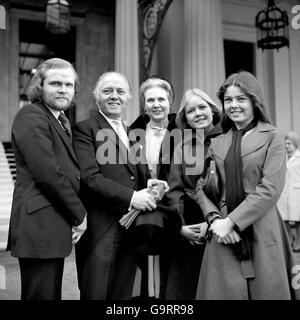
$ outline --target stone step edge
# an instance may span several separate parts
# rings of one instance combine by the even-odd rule
[[[7,242],[0,242],[0,252],[2,252],[6,251]]]
[[[1,214],[0,212],[0,220],[10,219],[8,218],[10,218],[10,214]]]

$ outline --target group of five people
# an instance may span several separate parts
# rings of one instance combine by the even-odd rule
[[[100,76],[93,92],[97,106],[88,119],[76,123],[71,133],[64,113],[72,104],[78,85],[78,77],[72,65],[64,60],[55,58],[42,62],[32,79],[29,94],[30,103],[22,108],[15,117],[12,129],[12,144],[16,159],[17,173],[10,224],[8,248],[19,261],[21,276],[21,299],[60,299],[64,261],[75,243],[76,261],[80,298],[84,300],[112,300],[138,298],[181,299],[295,299],[298,293],[292,282],[294,261],[285,226],[276,209],[276,205],[284,186],[286,168],[284,140],[280,132],[272,125],[266,110],[260,85],[253,75],[244,71],[231,75],[220,88],[218,94],[222,109],[209,96],[198,88],[186,90],[177,114],[171,113],[174,97],[173,86],[163,78],[152,77],[141,83],[140,96],[143,113],[127,128],[121,117],[130,97],[129,84],[125,76],[117,72],[107,72]],[[130,212],[137,213],[128,230],[118,222]],[[151,189],[163,184],[163,197],[158,199]],[[141,240],[135,232],[141,225],[145,226]],[[209,192],[208,182],[212,178],[216,184]]]

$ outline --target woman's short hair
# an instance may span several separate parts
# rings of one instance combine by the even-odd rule
[[[119,72],[113,71],[110,71],[103,73],[98,79],[95,85],[95,87],[93,91],[93,94],[97,102],[98,100],[100,90],[101,91],[103,84],[104,81],[108,76],[113,75],[117,75],[121,77],[124,81],[126,84],[126,88],[124,88],[126,91],[127,97],[128,99],[131,98],[130,87],[129,81],[128,80],[124,74]]]
[[[222,104],[224,116],[223,117],[223,128],[225,132],[234,126],[234,122],[227,117],[224,111],[224,96],[228,87],[233,86],[239,87],[243,93],[247,95],[250,99],[252,103],[253,107],[254,117],[257,122],[259,120],[263,122],[271,123],[271,121],[265,106],[263,96],[262,89],[259,83],[254,75],[249,72],[245,71],[240,71],[229,76],[222,85],[217,93],[217,95]]]
[[[300,140],[299,136],[296,132],[292,131],[289,132],[285,134],[285,139],[287,139],[291,141],[295,147],[296,148],[298,149]]]
[[[168,98],[170,106],[173,104],[175,95],[174,90],[174,89],[171,83],[165,79],[161,77],[156,76],[152,76],[143,82],[140,86],[140,102],[142,107],[146,106],[145,105],[145,92],[150,88],[158,87],[166,91]]]
[[[205,101],[207,102],[211,109],[213,114],[213,122],[212,120],[213,125],[215,125],[220,121],[221,117],[221,109],[206,93],[201,90],[197,88],[193,88],[186,91],[183,96],[177,115],[176,122],[179,128],[183,129],[187,127],[187,122],[185,114],[185,108],[193,97],[199,97]]]
[[[32,102],[43,102],[42,94],[43,84],[46,77],[47,71],[53,69],[70,69],[73,71],[75,78],[75,94],[79,89],[79,81],[78,76],[74,68],[71,63],[65,60],[58,58],[52,58],[45,61],[38,67],[31,80],[27,93],[28,99]]]

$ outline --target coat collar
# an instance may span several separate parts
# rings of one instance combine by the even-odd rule
[[[146,127],[150,120],[150,117],[146,113],[142,113],[130,126],[131,134],[137,137],[136,141],[139,143],[141,152],[140,156],[147,164],[146,155],[146,143],[145,139],[146,131]],[[159,163],[167,164],[171,161],[173,154],[173,147],[171,150],[170,139],[170,133],[172,130],[177,128],[176,121],[176,114],[171,112],[168,116],[168,123],[166,132],[161,144],[160,148],[159,157]],[[164,149],[165,152],[161,151]]]
[[[133,132],[134,135],[138,137],[137,140],[142,147],[144,150],[146,146],[145,137],[146,131],[146,127],[150,120],[149,116],[147,114],[143,113],[132,123],[130,127],[130,131]],[[176,120],[176,114],[172,113],[168,115],[168,124],[166,133],[163,139],[162,143],[163,145],[168,138],[169,140],[169,134],[173,129],[177,128],[175,118]]]
[[[243,142],[241,146],[241,156],[244,157],[258,149],[263,145],[269,140],[269,133],[275,129],[274,126],[268,123],[264,123],[259,121],[254,129],[247,135],[243,137]],[[212,139],[212,146],[215,154],[219,157],[224,160],[230,147],[232,141],[232,137],[233,131],[231,130],[224,134]]]
[[[59,122],[47,107],[42,103],[36,103],[47,115],[51,123],[54,127],[63,141],[73,160],[77,165],[79,168],[79,165],[75,154],[73,148],[70,138],[68,137],[63,129],[59,123]]]
[[[131,124],[130,128],[131,130],[136,129],[142,129],[146,130],[146,127],[149,121],[150,121],[150,117],[147,114],[143,113]],[[168,122],[167,130],[170,131],[176,128],[176,124],[175,120],[176,118],[176,114],[172,113],[170,113],[169,115],[168,113],[168,118],[169,124]]]

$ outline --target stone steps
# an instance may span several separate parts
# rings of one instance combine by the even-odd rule
[[[7,238],[5,241],[1,242],[0,243],[0,252],[6,251],[7,242]]]
[[[15,165],[14,154],[10,150],[6,151],[1,142],[0,144],[0,251],[5,250],[7,241],[9,224],[14,186],[15,172]],[[8,146],[8,144],[5,145]]]
[[[9,223],[10,213],[11,212],[5,214],[5,215],[0,213],[0,248],[0,252],[5,250],[6,248],[7,241],[8,237]]]

